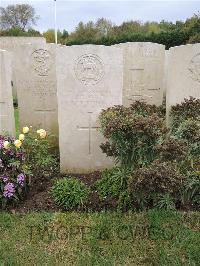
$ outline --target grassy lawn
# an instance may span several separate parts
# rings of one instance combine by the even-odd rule
[[[154,210],[148,212],[123,214],[115,213],[44,213],[16,214],[0,213],[0,233],[1,237],[0,246],[0,265],[200,265],[200,213],[189,213],[169,212]]]

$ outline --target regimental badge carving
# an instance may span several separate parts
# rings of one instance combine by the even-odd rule
[[[51,66],[51,57],[50,53],[46,50],[42,49],[38,49],[33,52],[31,58],[32,56],[32,67],[34,71],[35,71],[37,75],[42,76],[48,76]]]
[[[104,74],[104,66],[103,62],[99,56],[92,54],[87,54],[78,58],[78,59],[75,64],[75,69],[74,67],[75,74],[78,80],[85,85],[94,85],[96,84],[103,78]]]
[[[196,81],[200,82],[200,53],[196,55],[191,59],[190,64],[188,68],[191,74],[191,78]]]

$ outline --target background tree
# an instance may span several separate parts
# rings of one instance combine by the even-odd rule
[[[2,29],[7,30],[17,28],[23,31],[24,31],[32,25],[35,25],[37,20],[40,18],[35,14],[35,10],[31,5],[27,4],[17,4],[15,5],[8,5],[6,8],[0,7],[0,25]]]
[[[49,43],[54,43],[55,41],[55,33],[54,29],[48,29],[47,31],[43,33],[43,37],[47,38],[46,39],[46,42]],[[65,30],[64,29],[62,33],[59,29],[57,32],[57,39],[58,43],[65,44],[67,40],[69,34],[67,34],[69,33]]]

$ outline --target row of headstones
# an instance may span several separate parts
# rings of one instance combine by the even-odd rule
[[[44,39],[31,37],[30,44],[23,44],[29,39],[25,38],[9,42],[11,39],[0,38],[0,47],[12,52],[12,73],[11,68],[11,61],[4,58],[10,56],[4,51],[0,51],[1,57],[0,118],[0,132],[3,128],[14,135],[13,120],[10,81],[12,77],[18,98],[20,121],[21,126],[27,125],[40,126],[57,135],[59,126],[59,141],[62,172],[84,172],[101,169],[112,165],[112,161],[103,155],[98,145],[104,140],[98,130],[98,116],[101,110],[111,106],[123,104],[127,106],[134,100],[139,100],[158,105],[162,104],[165,93],[168,113],[171,106],[182,101],[190,96],[200,98],[200,44],[188,45],[171,48],[168,52],[163,45],[148,43],[128,43],[116,45],[110,47],[93,45],[86,45],[69,47],[51,44],[46,44]]]

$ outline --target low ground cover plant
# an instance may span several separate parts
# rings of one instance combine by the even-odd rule
[[[80,208],[85,204],[88,199],[89,194],[89,190],[84,184],[84,183],[73,177],[69,177],[69,178],[58,179],[52,188],[51,193],[54,200],[56,204],[64,210],[70,210]]]

